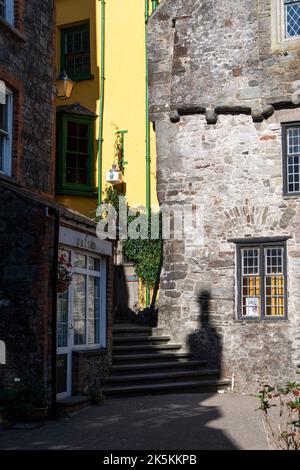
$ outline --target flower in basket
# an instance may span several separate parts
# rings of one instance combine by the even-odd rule
[[[59,257],[58,262],[58,267],[57,271],[58,275],[58,292],[62,293],[66,291],[69,285],[72,281],[72,266],[67,260],[65,255],[61,254]]]

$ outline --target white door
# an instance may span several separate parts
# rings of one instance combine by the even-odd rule
[[[72,337],[73,327],[71,323],[70,300],[70,287],[67,292],[57,295],[57,364],[56,368],[57,382],[57,398],[59,399],[71,396],[72,392]]]

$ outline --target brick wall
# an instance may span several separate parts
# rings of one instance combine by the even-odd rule
[[[1,21],[0,36],[0,80],[4,80],[14,93],[14,124],[13,147],[13,178],[21,185],[36,192],[54,197],[55,171],[55,71],[55,4],[54,0],[47,0],[42,2],[38,0],[16,0],[15,5],[15,26],[11,27]]]

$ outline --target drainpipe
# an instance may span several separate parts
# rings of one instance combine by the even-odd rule
[[[145,0],[145,49],[146,71],[146,95],[145,99],[146,121],[146,210],[148,219],[150,222],[151,212],[151,162],[150,139],[150,131],[149,108],[149,87],[148,89],[149,81],[149,76],[148,53],[148,32],[149,6],[149,0]],[[148,307],[150,303],[150,286],[146,284],[146,306]]]
[[[158,0],[151,0],[152,2],[152,10],[153,12],[156,8],[158,4]]]
[[[56,339],[57,329],[57,279],[58,263],[59,241],[59,213],[54,209],[49,208],[49,212],[52,211],[54,218],[54,237],[52,275],[52,326],[51,324],[52,333],[51,366],[51,417],[55,420],[57,417],[57,411],[56,394],[57,382],[56,369],[57,343]]]
[[[101,4],[101,62],[100,69],[101,67],[100,76],[100,95],[99,100],[100,104],[99,115],[99,124],[98,147],[98,205],[101,205],[102,201],[102,176],[103,154],[103,131],[104,109],[104,104],[105,82],[105,0],[100,0]]]

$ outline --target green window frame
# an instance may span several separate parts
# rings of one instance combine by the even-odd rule
[[[64,116],[58,116],[57,129],[57,194],[80,195],[94,196],[96,191],[95,184],[94,140],[94,128],[95,118],[86,116],[62,115]],[[70,129],[77,129],[77,135],[71,133]],[[86,125],[87,135],[80,134],[84,129]],[[78,177],[78,182],[74,181]],[[82,176],[86,173],[86,177]]]
[[[91,62],[90,39],[90,26],[88,22],[77,26],[65,28],[61,30],[61,71],[65,71],[70,78],[75,81],[92,79],[94,75],[91,75]]]

